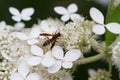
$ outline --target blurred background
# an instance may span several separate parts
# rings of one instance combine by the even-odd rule
[[[49,18],[47,17],[60,18],[60,15],[56,14],[53,9],[56,6],[62,6],[66,7],[70,4],[72,3],[76,3],[78,5],[79,9],[78,13],[89,19],[90,19],[89,16],[89,11],[90,7],[94,7],[93,6],[99,9],[105,14],[106,12],[107,5],[109,1],[110,0],[0,0],[0,21],[4,20],[4,22],[5,20],[7,24],[9,24],[13,25],[15,23],[11,18],[12,15],[10,14],[8,10],[10,6],[17,8],[18,10],[22,10],[23,8],[32,7],[35,9],[35,12],[33,16],[32,15],[32,20],[30,21],[25,21],[25,25],[26,23],[27,27],[31,27],[34,23],[37,23],[38,19],[45,19]]]
[[[35,12],[30,21],[25,21],[26,27],[30,27],[34,24],[38,22],[38,18],[39,19],[41,20],[46,19],[50,17],[55,18],[60,18],[60,15],[56,14],[53,9],[56,6],[62,6],[66,7],[70,4],[72,3],[76,3],[77,4],[79,9],[78,12],[80,14],[84,16],[85,18],[90,20],[91,19],[89,15],[89,10],[91,7],[95,7],[99,9],[104,15],[105,16],[107,9],[107,5],[108,7],[109,0],[0,0],[0,21],[6,21],[7,24],[14,25],[16,22],[11,19],[11,15],[12,16],[9,12],[9,10],[8,12],[9,7],[14,7],[18,9],[18,10],[22,10],[23,8],[32,7],[35,9]],[[93,69],[98,70],[96,69],[100,68],[108,70],[108,64],[102,60],[103,61],[96,61],[96,62],[84,65],[80,65],[77,69],[73,74],[74,78],[74,80],[88,80],[88,69],[92,68]],[[119,80],[118,77],[118,73],[114,66],[113,65],[113,69],[112,73],[115,75],[112,76],[112,80]],[[94,55],[97,53],[92,50],[91,49],[92,53],[92,54],[85,55],[88,56]]]

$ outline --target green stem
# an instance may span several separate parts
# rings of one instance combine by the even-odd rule
[[[90,57],[81,59],[74,62],[76,64],[80,65],[89,63],[94,62],[103,58],[106,57],[106,54],[100,53],[100,54]]]

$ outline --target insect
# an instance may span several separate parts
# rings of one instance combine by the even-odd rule
[[[51,42],[52,46],[51,44],[51,50],[55,44],[55,43],[59,36],[60,37],[61,36],[60,32],[54,34],[50,34],[44,33],[40,34],[40,36],[51,36],[53,37],[47,40],[43,43],[43,46],[46,46],[50,44]]]

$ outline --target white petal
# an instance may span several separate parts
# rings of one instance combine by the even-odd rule
[[[27,43],[30,45],[36,44],[40,42],[36,39],[29,39],[31,40],[27,40]]]
[[[19,16],[20,14],[19,10],[13,7],[11,7],[10,6],[9,11],[12,15]]]
[[[79,19],[83,21],[85,19],[83,17],[78,14],[71,14],[70,17],[73,22],[75,19]]]
[[[105,33],[105,29],[103,25],[94,25],[92,29],[93,32],[98,35],[101,35]]]
[[[1,21],[0,24],[0,26],[2,26],[6,27],[6,22],[5,21]]]
[[[31,51],[33,55],[39,56],[43,56],[43,49],[35,45],[31,46]]]
[[[65,8],[61,6],[57,6],[59,7],[55,7],[54,10],[55,12],[61,15],[68,14],[68,10]]]
[[[92,69],[88,69],[88,73],[90,77],[95,76],[97,72],[95,71],[97,70]]]
[[[116,23],[110,23],[106,25],[106,28],[111,32],[115,34],[120,34],[120,24]]]
[[[48,30],[49,26],[49,25],[46,21],[42,20],[44,21],[41,21],[41,29],[44,31]]]
[[[40,80],[40,75],[36,73],[30,73],[26,79],[27,80]]]
[[[97,9],[93,7],[90,9],[90,15],[92,19],[96,22],[100,24],[104,24],[104,17],[102,13]]]
[[[60,70],[62,62],[61,61],[57,61],[54,66],[48,68],[48,72],[51,73],[55,73]]]
[[[34,56],[32,57],[31,58],[27,60],[27,63],[31,66],[35,66],[40,64],[42,59],[41,58],[41,57]]]
[[[22,22],[19,22],[15,24],[14,25],[15,30],[22,30],[25,26],[26,25]]]
[[[22,10],[21,13],[22,16],[29,16],[33,15],[34,11],[35,12],[34,8],[26,8]]]
[[[2,51],[0,51],[3,58],[7,59],[9,61],[13,62],[14,60],[8,55],[4,52]]]
[[[73,3],[68,6],[68,10],[73,13],[78,11],[78,8],[76,4],[74,3]]]
[[[21,17],[19,16],[12,16],[12,19],[17,22],[20,22],[21,21]]]
[[[81,57],[83,57],[81,51],[77,49],[72,49],[68,51],[65,55],[64,60],[69,61],[74,61],[80,58]]]
[[[65,16],[64,14],[61,18],[61,20],[65,22],[69,20],[70,17],[67,13]]]
[[[66,68],[72,68],[73,64],[72,62],[64,61],[62,64],[63,67]]]
[[[40,29],[38,28],[32,28],[31,32],[30,33],[30,38],[35,38],[39,37],[40,31]]]
[[[53,56],[58,59],[63,59],[64,54],[63,49],[59,46],[54,46],[52,49],[52,56]]]
[[[22,75],[23,78],[25,78],[28,74],[30,70],[30,68],[28,64],[24,61],[21,61],[18,66],[18,71],[20,75]]]
[[[31,17],[27,16],[22,16],[21,19],[25,20],[23,21],[27,21],[31,20]]]
[[[25,80],[17,73],[12,73],[10,77],[10,80]]]
[[[20,32],[16,32],[15,34],[16,38],[20,39],[21,40],[27,40],[28,38],[24,33]]]
[[[55,59],[52,57],[44,57],[42,61],[42,65],[46,67],[50,67],[54,65],[55,63]]]

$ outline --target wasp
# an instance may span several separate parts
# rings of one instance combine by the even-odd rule
[[[47,39],[43,44],[43,46],[46,46],[50,44],[51,42],[52,46],[51,44],[51,50],[55,44],[56,40],[61,36],[60,32],[54,34],[50,34],[44,33],[40,34],[40,36],[51,36],[53,37],[49,39],[48,37],[48,41]]]

